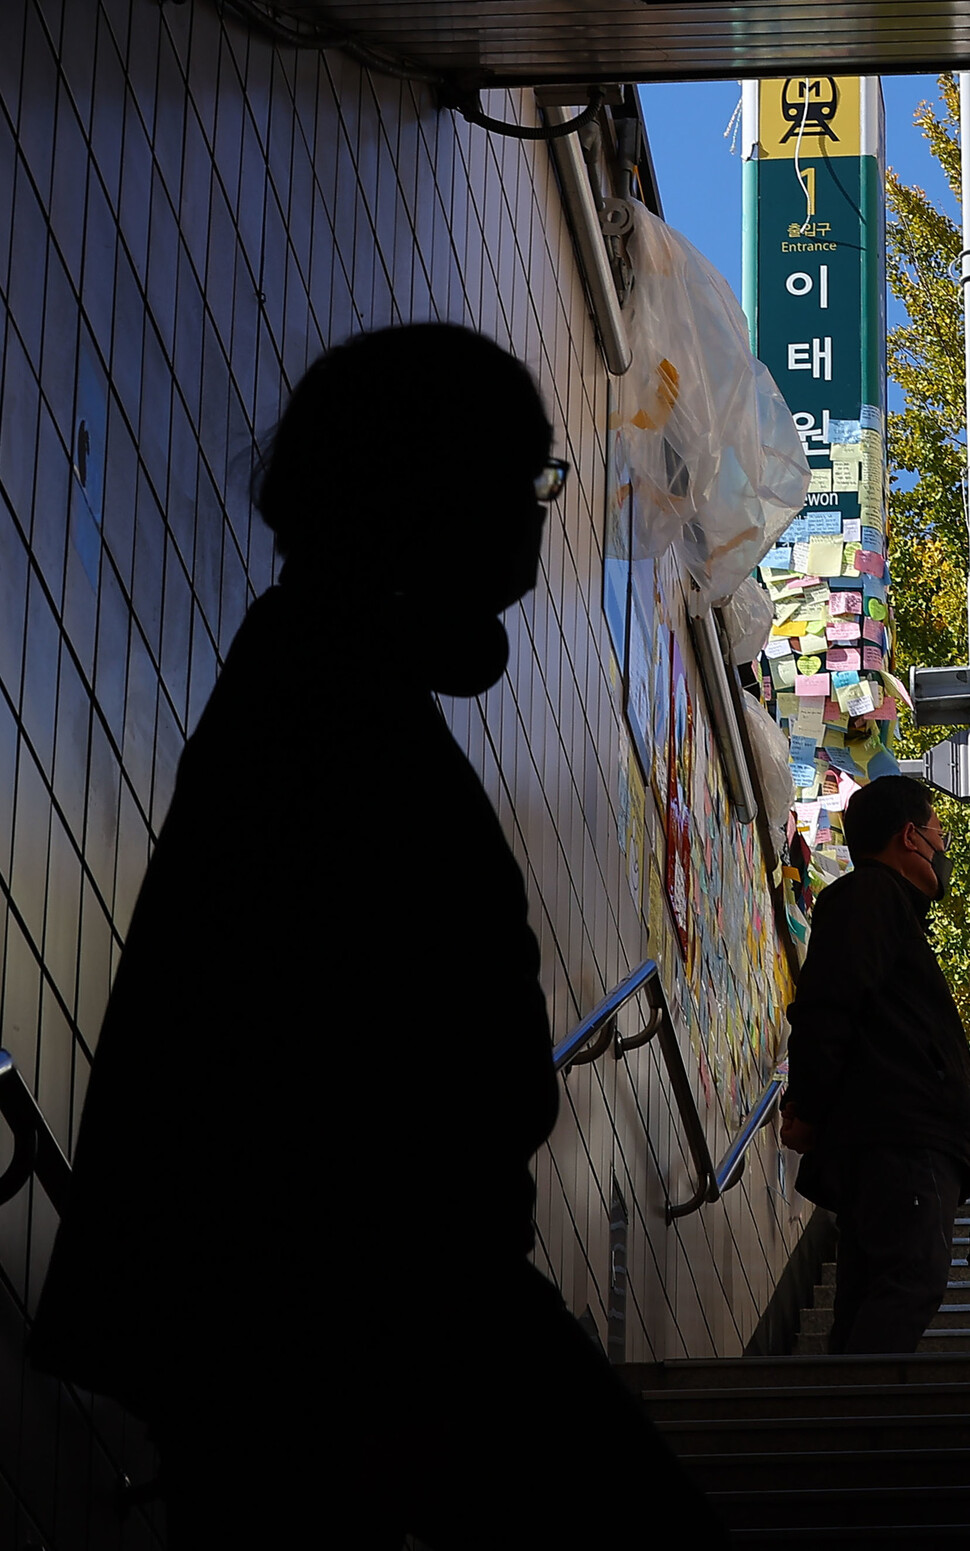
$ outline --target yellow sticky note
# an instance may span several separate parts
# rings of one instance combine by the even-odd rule
[[[809,492],[823,492],[832,490],[832,473],[830,469],[822,468],[812,468],[809,487]]]
[[[810,538],[809,543],[808,567],[810,574],[821,577],[840,576],[843,556],[843,545],[841,535],[817,535]]]
[[[824,653],[827,649],[828,643],[825,635],[803,634],[800,638],[801,652],[806,655],[818,653]]]

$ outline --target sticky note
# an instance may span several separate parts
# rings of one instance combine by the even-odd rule
[[[803,633],[807,625],[805,620],[788,619],[773,625],[771,631],[772,636],[798,637]]]
[[[826,724],[835,724],[841,727],[847,726],[847,716],[835,699],[827,699],[825,703],[824,719]]]
[[[805,516],[800,516],[793,519],[779,540],[779,544],[793,544],[798,542],[807,541],[809,534],[809,518]]]
[[[861,541],[861,522],[859,518],[844,519],[842,526],[843,539],[847,542]]]
[[[830,417],[828,426],[829,440],[830,444],[841,445],[858,445],[861,440],[861,425],[859,420],[838,420]]]
[[[789,570],[791,563],[791,546],[778,546],[771,550],[762,558],[761,565],[770,570]]]
[[[770,636],[768,641],[764,649],[765,655],[771,658],[777,658],[790,654],[789,638],[785,637],[780,637]]]
[[[802,656],[809,657],[825,652],[828,644],[825,635],[813,633],[803,634],[799,639],[800,651]]]
[[[842,521],[841,514],[838,510],[828,509],[810,512],[807,519],[809,536],[839,534],[842,530]]]
[[[853,644],[859,641],[859,624],[857,618],[839,618],[830,621],[827,625],[825,633],[828,642],[835,644]]]
[[[832,748],[828,750],[828,757],[837,768],[854,777],[861,777],[865,772],[855,763],[849,750]]]
[[[814,764],[800,764],[790,763],[793,781],[796,787],[800,789],[813,786],[816,780],[816,773]]]
[[[815,757],[816,743],[815,738],[793,734],[790,741],[790,760],[793,765],[805,765],[813,763]]]
[[[815,697],[828,696],[830,688],[830,674],[826,672],[821,672],[810,676],[800,675],[794,679],[794,693],[799,697],[806,696]]]
[[[833,673],[832,678],[832,683],[835,690],[852,686],[859,682],[859,676],[857,671],[838,671]]]
[[[820,658],[814,655],[802,655],[797,660],[797,667],[799,674],[811,676],[821,671],[822,664]]]
[[[824,726],[824,712],[825,700],[821,697],[803,697],[798,701],[796,719],[792,730],[794,735],[810,738],[817,744],[821,740]]]
[[[862,633],[865,640],[882,647],[885,640],[885,626],[877,620],[866,617],[862,621]]]
[[[865,645],[862,650],[862,665],[864,669],[874,669],[878,671],[884,667],[884,656],[880,648],[873,645]]]
[[[809,552],[809,546],[808,542],[798,542],[793,547],[792,565],[794,569],[803,573],[809,571],[810,567],[808,562]]]
[[[840,591],[834,589],[831,593],[828,607],[830,616],[847,616],[860,614],[862,610],[862,595],[859,591],[846,590]]]
[[[832,472],[832,491],[837,492],[856,492],[859,484],[858,466],[856,462],[840,461],[833,461]]]
[[[895,674],[883,668],[880,672],[880,679],[888,691],[899,699],[912,710],[912,701],[904,684]]]
[[[897,701],[891,696],[886,696],[880,705],[873,710],[872,715],[875,720],[883,720],[896,721],[898,714]]]
[[[876,551],[882,554],[882,534],[880,530],[869,525],[863,525],[861,529],[861,541],[866,551]]]
[[[796,716],[802,703],[794,693],[787,691],[780,691],[777,696],[777,706],[779,717],[786,720]]]
[[[812,536],[808,546],[808,569],[819,576],[837,576],[842,570],[843,544],[840,536]]]
[[[851,717],[864,716],[874,710],[874,700],[867,681],[862,681],[847,700],[846,709]]]
[[[832,491],[832,474],[831,469],[813,467],[810,472],[809,493]]]
[[[788,688],[792,687],[796,677],[795,659],[790,655],[770,660],[770,674],[772,682],[777,689]]]
[[[860,412],[860,425],[862,429],[874,428],[877,434],[882,424],[882,412],[878,407],[870,405],[862,405]]]
[[[860,652],[858,648],[852,647],[838,647],[832,646],[827,653],[827,665],[830,670],[858,670],[861,666]]]

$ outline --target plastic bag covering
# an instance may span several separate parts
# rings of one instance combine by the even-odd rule
[[[779,842],[784,839],[795,792],[790,763],[789,741],[785,733],[766,709],[748,693],[742,695],[747,726],[764,799],[766,815],[769,825]]]
[[[744,579],[724,608],[723,619],[731,650],[731,660],[735,663],[751,662],[758,657],[768,640],[774,620],[773,604],[766,591],[755,579],[749,576]]]
[[[746,320],[727,282],[685,238],[634,201],[629,248],[635,279],[624,313],[634,356],[631,368],[619,381],[616,419],[642,517],[638,538],[645,556],[658,556],[675,542],[700,591],[692,605],[696,613],[732,595],[804,504],[810,474],[790,412],[766,368],[750,354]]]

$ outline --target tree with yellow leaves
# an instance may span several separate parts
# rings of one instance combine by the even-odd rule
[[[966,499],[966,417],[962,289],[959,283],[960,229],[920,188],[904,185],[890,168],[887,177],[887,276],[893,294],[906,307],[907,321],[889,332],[887,369],[904,394],[904,409],[888,419],[888,450],[891,476],[889,553],[896,632],[896,671],[905,675],[911,665],[938,666],[968,663],[967,614],[968,529]],[[944,827],[953,829],[955,871],[951,895],[932,911],[931,935],[965,1023],[970,1027],[970,806],[941,797],[934,800]],[[959,98],[957,79],[950,74],[939,77],[940,102],[921,104],[914,118],[943,170],[957,203],[960,199]],[[916,730],[904,712],[896,754],[912,758],[948,735],[947,728]]]

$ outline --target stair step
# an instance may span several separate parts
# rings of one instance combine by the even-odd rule
[[[970,1486],[889,1487],[883,1486],[836,1489],[790,1490],[773,1488],[766,1491],[717,1491],[709,1494],[712,1505],[730,1529],[772,1528],[786,1536],[792,1524],[815,1527],[830,1526],[875,1527],[929,1525],[951,1526],[958,1522],[970,1523]]]
[[[831,1547],[890,1544],[899,1551],[938,1551],[938,1547],[949,1548],[958,1543],[966,1545],[968,1532],[966,1523],[943,1525],[885,1525],[874,1529],[866,1526],[851,1527],[843,1525],[796,1527],[788,1526],[781,1532],[773,1527],[762,1529],[755,1528],[735,1529],[731,1535],[732,1547],[764,1548],[768,1551],[781,1551],[790,1545],[813,1548],[820,1545]]]
[[[820,1414],[815,1416],[731,1417],[668,1418],[656,1421],[658,1427],[678,1455],[781,1452],[801,1451],[806,1454],[835,1449],[842,1452],[850,1448],[873,1451],[880,1450],[943,1448],[970,1448],[970,1410],[945,1414]]]
[[[758,1491],[764,1483],[780,1490],[801,1492],[880,1489],[890,1482],[892,1491],[959,1488],[967,1492],[970,1506],[970,1487],[966,1486],[970,1453],[968,1448],[929,1448],[882,1450],[855,1449],[851,1447],[840,1450],[697,1454],[680,1452],[679,1457],[694,1480],[708,1493]]]
[[[674,1359],[667,1362],[617,1365],[616,1373],[635,1391],[725,1387],[730,1388],[764,1386],[872,1385],[881,1388],[888,1385],[970,1383],[970,1357],[955,1351],[949,1357],[939,1354],[824,1355],[815,1357],[746,1357],[711,1359]]]
[[[970,1304],[961,1301],[961,1303],[943,1304],[929,1326],[929,1330],[935,1330],[960,1326],[965,1329],[970,1323]]]
[[[763,1385],[731,1389],[725,1386],[698,1389],[674,1388],[640,1392],[650,1415],[661,1427],[669,1420],[714,1422],[732,1417],[789,1423],[794,1419],[828,1417],[835,1411],[848,1419],[884,1415],[896,1417],[957,1416],[970,1411],[970,1385],[958,1383],[910,1384],[884,1386],[833,1384],[779,1386],[773,1389]]]

